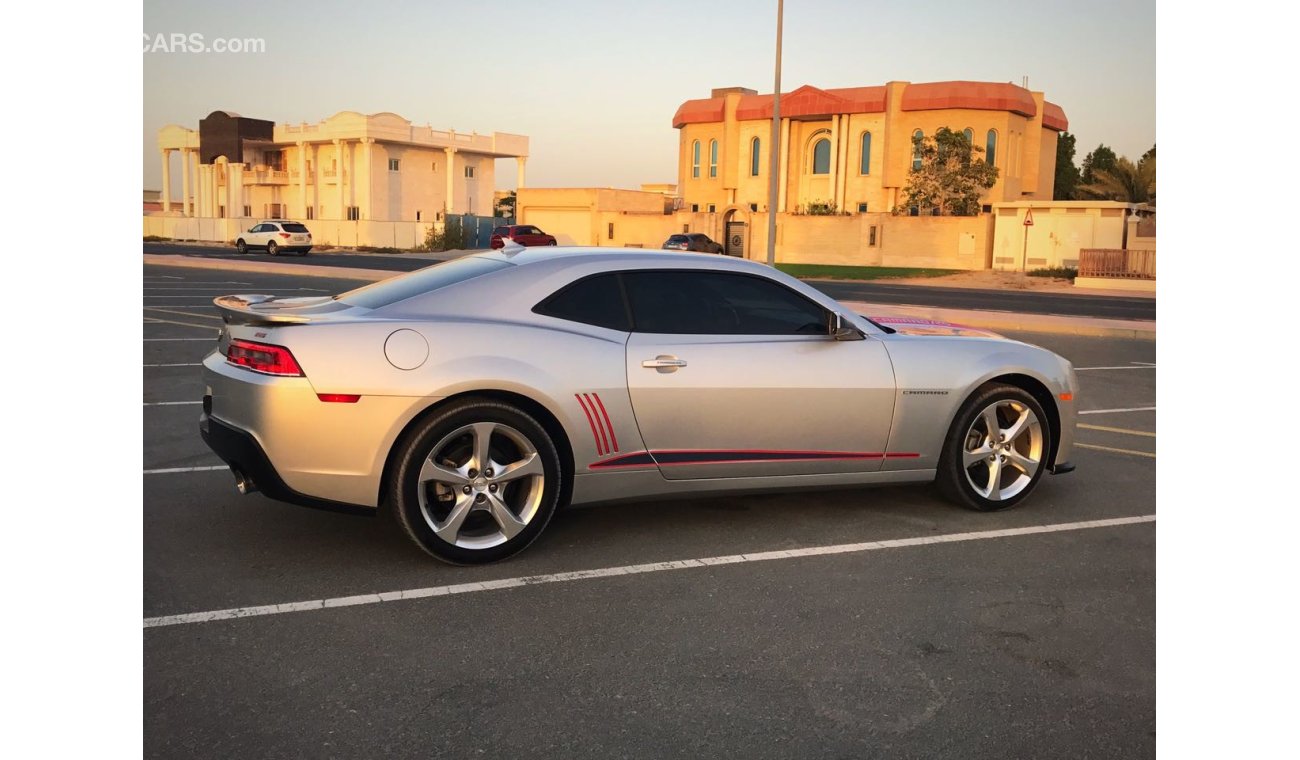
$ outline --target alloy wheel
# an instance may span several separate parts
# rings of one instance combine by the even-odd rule
[[[524,530],[538,513],[545,487],[545,474],[541,456],[526,436],[511,426],[494,422],[476,422],[453,430],[434,445],[421,465],[417,487],[419,506],[425,521],[437,537],[448,544],[465,549],[485,549],[503,544]]]
[[[969,485],[982,498],[995,502],[1013,498],[1031,484],[1042,465],[1045,438],[1042,424],[1032,409],[1023,402],[1013,399],[1001,399],[990,404],[974,419],[964,436],[962,450],[962,469]]]

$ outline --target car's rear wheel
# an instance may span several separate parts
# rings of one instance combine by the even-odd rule
[[[239,254],[247,254],[247,245],[243,239],[239,239],[236,243],[236,249]]]
[[[513,405],[484,399],[466,399],[441,410],[419,423],[398,445],[397,464],[391,471],[388,487],[395,516],[407,535],[422,549],[437,559],[456,564],[479,564],[500,560],[520,552],[539,536],[556,509],[561,489],[562,470],[554,443],[538,421]]]
[[[268,255],[273,256],[277,255],[278,248],[277,244],[273,241],[268,242],[266,248]]]
[[[956,415],[941,455],[936,482],[944,495],[962,505],[980,511],[992,511],[1012,507],[1028,496],[1038,484],[1046,468],[1053,433],[1041,405],[1031,394],[1015,386],[991,383],[978,389]]]

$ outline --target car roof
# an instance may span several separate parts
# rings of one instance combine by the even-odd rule
[[[501,249],[471,255],[481,258],[501,261],[519,266],[548,264],[558,269],[569,265],[584,266],[589,264],[608,263],[622,265],[655,267],[678,266],[685,268],[712,268],[736,271],[771,272],[770,268],[760,263],[732,257],[720,257],[715,254],[669,251],[661,251],[654,249],[600,247],[548,247],[541,248],[532,247],[510,252]]]

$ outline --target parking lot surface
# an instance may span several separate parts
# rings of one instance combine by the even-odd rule
[[[441,565],[409,545],[389,519],[324,513],[236,493],[232,478],[197,436],[202,386],[198,363],[212,347],[219,322],[210,299],[228,292],[319,295],[358,285],[346,280],[148,266],[144,273],[144,560],[145,748],[156,757],[476,755],[607,757],[703,756],[1128,757],[1155,754],[1155,342],[1036,334],[1014,335],[1062,353],[1079,369],[1082,408],[1072,475],[1047,477],[1033,498],[1007,513],[979,514],[953,507],[924,486],[616,504],[565,510],[530,549],[512,561],[474,569]],[[207,613],[285,604],[246,618]],[[435,595],[398,599],[408,589]]]

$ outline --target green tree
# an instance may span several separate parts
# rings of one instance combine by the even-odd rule
[[[513,219],[515,215],[517,191],[510,191],[508,195],[497,200],[494,205],[494,215],[503,218]]]
[[[1055,168],[1054,200],[1073,200],[1076,196],[1076,189],[1080,181],[1080,172],[1074,161],[1076,150],[1076,136],[1067,132],[1062,132],[1058,137]]]
[[[1131,203],[1147,203],[1154,204],[1156,195],[1156,162],[1153,152],[1150,157],[1135,163],[1125,157],[1118,158],[1114,167],[1108,170],[1095,170],[1095,182],[1080,186],[1081,193],[1094,198]]]
[[[894,212],[901,213],[910,208],[937,209],[940,215],[973,216],[979,214],[981,194],[997,182],[998,168],[976,158],[984,149],[972,145],[962,132],[942,127],[932,137],[918,136],[913,138],[913,149],[920,155],[921,165],[910,170],[900,206]]]
[[[1117,156],[1113,150],[1101,143],[1097,148],[1085,157],[1082,166],[1081,182],[1085,185],[1095,184],[1097,180],[1096,173],[1100,171],[1110,171],[1116,166]]]
[[[1149,160],[1154,160],[1156,156],[1156,146],[1154,143],[1152,147],[1147,152],[1143,154],[1140,160],[1140,163],[1145,162]]]

